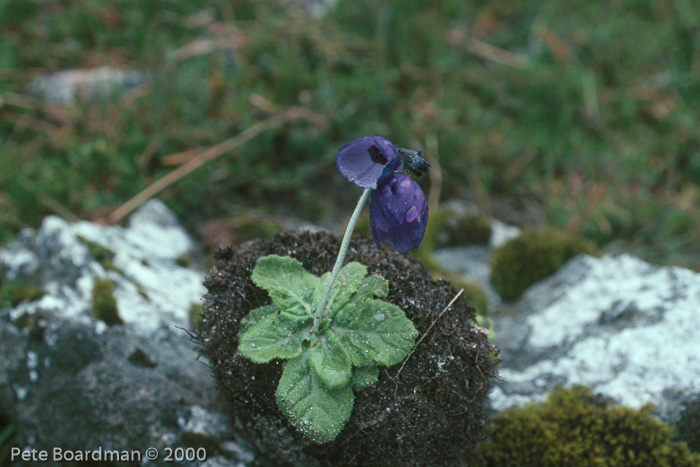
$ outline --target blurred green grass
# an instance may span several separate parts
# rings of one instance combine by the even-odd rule
[[[283,0],[194,2],[175,0],[93,2],[85,0],[6,0],[0,4],[0,243],[10,241],[23,226],[36,227],[47,213],[98,220],[175,167],[166,156],[219,143],[273,114],[301,106],[316,115],[269,131],[190,174],[159,195],[194,229],[208,219],[224,216],[236,206],[251,205],[275,214],[291,214],[321,223],[329,216],[347,217],[357,195],[334,169],[335,152],[344,142],[365,135],[383,135],[405,147],[424,148],[442,170],[441,199],[464,198],[476,201],[485,213],[500,216],[495,201],[505,200],[517,209],[541,211],[544,223],[587,237],[609,251],[629,251],[656,263],[684,265],[700,271],[700,4],[685,0],[507,2],[503,0],[406,0],[401,2],[342,0],[321,20],[302,13]],[[67,107],[48,105],[25,95],[30,79],[53,70],[109,66],[146,72],[150,81],[147,91],[133,98]]]

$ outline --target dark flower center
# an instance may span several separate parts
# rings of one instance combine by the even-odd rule
[[[379,164],[384,165],[388,162],[388,159],[384,156],[380,150],[376,145],[371,145],[367,150],[371,158],[372,162]]]

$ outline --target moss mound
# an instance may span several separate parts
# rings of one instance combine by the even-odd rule
[[[398,465],[469,465],[475,457],[475,446],[482,440],[486,414],[484,408],[491,378],[496,376],[496,350],[489,342],[484,332],[474,325],[474,310],[461,297],[436,323],[398,374],[398,366],[380,369],[380,382],[358,393],[355,408],[349,424],[335,441],[322,445],[314,444],[294,429],[277,407],[274,392],[281,373],[280,361],[259,365],[242,358],[237,351],[239,322],[250,310],[270,303],[268,294],[251,283],[250,274],[258,258],[269,254],[288,255],[297,259],[311,273],[319,275],[331,269],[340,244],[339,238],[326,233],[292,232],[279,234],[270,240],[248,242],[235,252],[231,247],[218,250],[212,276],[205,281],[207,289],[199,338],[203,354],[212,360],[214,372],[230,400],[238,431],[257,447],[262,465]],[[458,291],[446,282],[430,280],[428,271],[416,260],[387,248],[378,249],[369,238],[353,238],[346,261],[358,261],[367,266],[370,274],[379,274],[390,282],[389,301],[403,309],[422,335]]]
[[[491,223],[488,217],[481,215],[470,215],[459,217],[453,222],[448,221],[446,224],[447,240],[447,245],[458,245],[479,244],[486,245],[489,243],[492,233]]]
[[[481,446],[483,466],[556,467],[567,465],[582,467],[591,466],[632,466],[688,467],[700,465],[700,455],[691,453],[686,444],[672,441],[673,428],[651,417],[654,407],[649,405],[637,410],[621,406],[613,406],[603,398],[592,395],[590,389],[580,386],[570,389],[558,389],[549,394],[547,402],[542,405],[531,404],[523,408],[508,409],[493,418],[491,439]]]
[[[517,238],[511,240],[494,250],[491,257],[491,281],[494,287],[504,300],[513,300],[517,298],[530,286],[556,272],[566,261],[579,254],[583,253],[593,255],[597,251],[593,243],[579,237],[569,235],[559,230],[551,228],[538,229],[530,228],[525,228]]]

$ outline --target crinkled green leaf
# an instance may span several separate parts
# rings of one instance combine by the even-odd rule
[[[266,316],[239,336],[239,342],[238,351],[247,358],[256,363],[266,363],[274,359],[285,359],[294,358],[302,353],[302,341],[309,336],[309,327],[305,319],[281,313],[274,313]]]
[[[268,292],[273,302],[279,310],[298,316],[313,316],[313,301],[314,291],[320,283],[320,279],[310,273],[294,258],[275,255],[268,255],[259,259],[250,277],[254,283]]]
[[[327,309],[332,309],[334,303],[339,301],[345,303],[348,299],[358,288],[362,284],[367,273],[367,267],[357,262],[351,262],[342,267],[338,274],[336,281],[331,289],[327,304]],[[330,278],[330,273],[325,273],[320,280],[320,285],[314,293],[314,306],[318,306],[327,283]]]
[[[241,321],[239,327],[239,336],[241,336],[251,328],[257,324],[263,319],[269,315],[276,314],[278,310],[275,305],[267,305],[251,310]]]
[[[305,349],[300,356],[285,362],[283,372],[276,393],[278,406],[296,428],[309,438],[318,443],[326,443],[334,440],[344,429],[352,414],[355,396],[350,385],[332,389],[328,388],[320,379],[309,362],[309,350]]]
[[[366,278],[361,285],[357,288],[354,299],[360,298],[374,298],[372,297],[382,298],[388,296],[389,290],[389,282],[381,276],[377,275],[373,275]]]
[[[358,286],[354,288],[351,294],[340,295],[330,304],[331,310],[328,317],[333,318],[337,312],[346,306],[360,303],[366,300],[371,300],[377,297],[386,297],[388,294],[388,281],[377,275],[373,275],[364,278]]]
[[[390,303],[375,299],[349,304],[338,311],[334,318],[331,328],[337,335],[355,366],[365,366],[373,364],[378,364],[389,366],[400,362],[408,355],[418,334],[413,324],[405,315],[401,309]]]
[[[351,381],[351,385],[355,391],[360,391],[377,383],[379,379],[379,368],[376,366],[363,366],[361,367],[353,367],[353,373]]]
[[[352,376],[352,364],[349,355],[342,346],[336,335],[328,329],[322,336],[312,335],[310,341],[310,347],[309,356],[311,365],[323,383],[330,388],[334,388],[346,385]]]

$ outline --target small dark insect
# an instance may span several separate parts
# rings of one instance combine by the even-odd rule
[[[404,168],[416,176],[421,176],[425,175],[430,167],[428,161],[421,157],[421,152],[410,149],[400,148],[398,150],[398,154]]]

